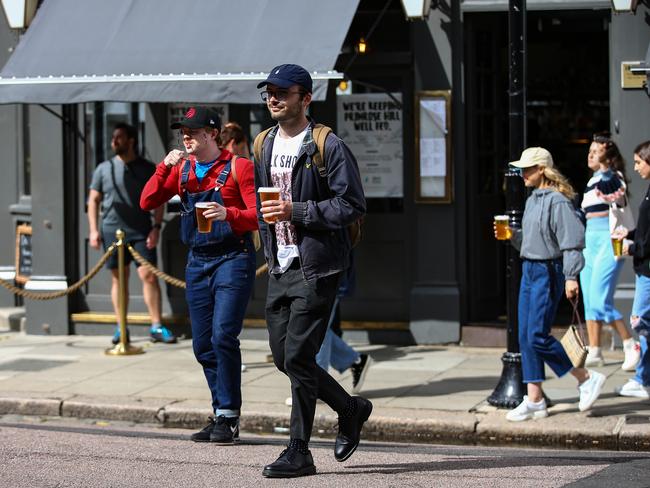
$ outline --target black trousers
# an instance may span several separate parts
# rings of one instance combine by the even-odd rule
[[[317,398],[322,400],[338,413],[344,412],[350,396],[329,374],[317,365],[315,358],[325,337],[329,316],[337,291],[339,274],[317,280],[316,285],[309,285],[304,279],[301,271],[295,260],[294,265],[284,273],[270,276],[266,305],[266,316],[270,345],[276,367],[288,376],[291,383],[292,405],[290,427],[290,435],[292,439],[299,439],[309,442],[313,425]]]

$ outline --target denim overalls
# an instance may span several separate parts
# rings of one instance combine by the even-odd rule
[[[240,333],[247,304],[251,294],[255,277],[255,252],[250,231],[241,237],[234,234],[229,222],[213,220],[211,233],[198,233],[194,206],[197,202],[212,201],[224,205],[220,191],[230,174],[231,166],[230,160],[221,172],[213,189],[194,193],[187,192],[186,187],[191,167],[190,161],[186,159],[181,174],[181,239],[189,248],[186,270],[186,297],[190,314],[194,354],[203,369],[212,397],[214,414],[229,417],[239,416],[241,404],[241,356],[238,337]]]

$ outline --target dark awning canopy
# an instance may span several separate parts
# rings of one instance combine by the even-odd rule
[[[0,103],[75,103],[96,101],[187,102],[255,103],[260,101],[256,85],[274,66],[285,63],[300,64],[312,73],[314,80],[314,98],[324,100],[328,79],[342,78],[340,74],[332,70],[357,7],[359,0],[237,0],[82,0],[45,0],[10,58],[0,73]]]

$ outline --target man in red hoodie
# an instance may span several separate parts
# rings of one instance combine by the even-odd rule
[[[241,403],[241,356],[238,338],[255,277],[255,252],[251,232],[257,229],[256,203],[253,162],[244,158],[235,159],[229,151],[220,149],[218,143],[221,124],[218,114],[205,107],[191,107],[179,122],[172,124],[171,129],[180,129],[185,150],[172,150],[158,166],[142,192],[140,203],[144,210],[155,208],[177,194],[181,197],[181,239],[189,248],[186,270],[186,297],[189,308],[195,356],[203,368],[212,396],[212,403],[215,415],[204,429],[192,435],[193,441],[231,444],[239,439],[239,419]],[[195,207],[200,203],[208,207],[200,212],[211,224],[208,232],[198,230]]]

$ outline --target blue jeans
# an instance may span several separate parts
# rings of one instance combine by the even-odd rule
[[[564,278],[561,260],[537,261],[523,260],[522,277],[520,288],[518,309],[519,329],[519,342],[522,359],[523,383],[537,383],[545,380],[544,363],[548,364],[555,374],[560,377],[569,372],[573,367],[570,360],[560,342],[550,335],[550,330],[561,298],[564,292]]]
[[[632,310],[632,316],[637,316],[640,323],[634,329],[642,333],[645,329],[646,333],[650,327],[650,278],[642,275],[636,275],[636,286]],[[650,387],[650,355],[648,352],[648,337],[640,334],[641,358],[636,370],[636,374],[634,380],[645,386]]]
[[[623,266],[623,259],[615,260],[612,248],[608,217],[595,217],[587,220],[585,236],[586,246],[583,252],[586,264],[580,274],[580,279],[585,311],[585,319],[610,323],[623,318],[621,314],[614,306],[614,294],[619,275]]]
[[[330,364],[336,370],[340,373],[342,373],[351,367],[359,358],[359,353],[347,344],[344,340],[334,333],[329,326],[319,352],[316,357],[317,364],[326,371],[327,371]]]
[[[231,249],[222,254],[201,254],[190,251],[186,268],[186,296],[189,308],[195,357],[202,366],[212,397],[212,403],[215,414],[230,417],[239,416],[241,404],[241,356],[238,337],[241,331],[246,308],[251,294],[255,277],[255,253],[252,244],[245,240],[239,249]]]

